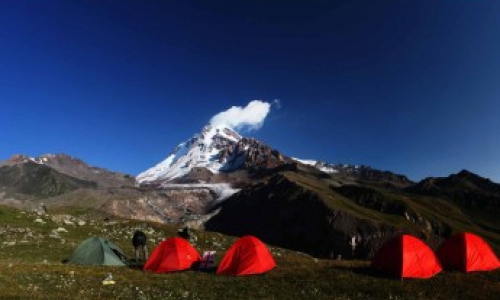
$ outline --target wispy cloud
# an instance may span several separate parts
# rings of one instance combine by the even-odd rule
[[[281,109],[282,105],[281,107],[281,100],[279,99],[274,99],[272,103],[275,108],[276,106],[276,109]]]

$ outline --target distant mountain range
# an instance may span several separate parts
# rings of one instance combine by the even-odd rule
[[[0,163],[0,203],[30,209],[43,201],[50,209],[59,206],[82,207],[121,217],[181,224],[234,235],[255,234],[268,243],[308,253],[318,257],[370,257],[386,239],[398,234],[411,233],[424,239],[432,246],[437,246],[442,239],[458,231],[470,231],[480,234],[496,247],[500,247],[500,185],[466,170],[443,178],[428,178],[416,183],[401,175],[364,166],[328,163],[291,157],[257,140],[244,137],[228,127],[207,125],[202,130],[170,152],[163,161],[138,175],[137,179],[128,175],[90,166],[78,159],[64,154],[49,154],[34,158],[23,155],[16,155]]]
[[[285,168],[292,168],[296,165],[309,166],[311,172],[319,172],[336,176],[349,177],[380,182],[397,186],[407,186],[413,183],[406,176],[378,170],[365,166],[342,164],[331,164],[319,161],[309,160],[304,160],[287,156],[269,146],[254,139],[243,137],[230,128],[223,126],[213,126],[209,124],[202,129],[201,133],[195,135],[186,141],[180,144],[161,162],[137,176],[137,183],[144,185],[153,185],[161,183],[184,183],[229,182],[236,184],[256,175]]]
[[[14,166],[26,163],[36,164],[49,167],[60,173],[86,181],[94,182],[96,185],[113,187],[125,185],[134,185],[135,181],[135,177],[125,174],[111,171],[101,168],[90,166],[81,160],[66,154],[47,154],[36,157],[31,157],[21,154],[15,154],[9,159],[4,161],[0,161],[0,166]]]
[[[35,163],[31,161],[24,162],[5,167],[0,167],[0,186],[4,187],[5,191],[40,197],[42,198],[47,197],[56,196],[81,188],[94,188],[98,185],[94,182],[82,180],[59,172],[48,166]]]

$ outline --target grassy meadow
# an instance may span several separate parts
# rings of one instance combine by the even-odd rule
[[[175,235],[177,227],[118,219],[105,222],[101,216],[83,210],[65,209],[50,211],[47,217],[0,206],[0,299],[294,299],[500,299],[500,270],[488,273],[463,274],[458,272],[444,272],[429,280],[400,280],[382,277],[371,271],[367,261],[351,261],[319,260],[306,255],[278,248],[270,247],[278,266],[268,274],[244,277],[217,276],[214,272],[191,271],[168,274],[143,273],[138,267],[108,267],[65,265],[61,261],[67,258],[80,242],[91,236],[107,237],[121,248],[128,256],[133,257],[133,250],[130,242],[133,232],[139,228],[148,234],[150,252],[165,238]],[[196,231],[197,241],[194,246],[201,252],[205,250],[217,250],[217,262],[236,238],[215,233]],[[101,281],[111,272],[116,285],[102,285]],[[71,220],[74,224],[65,224],[63,220]],[[57,232],[57,228],[64,228],[67,232]]]

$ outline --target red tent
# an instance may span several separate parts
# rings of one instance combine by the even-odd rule
[[[488,271],[496,269],[500,267],[500,262],[488,244],[480,237],[471,233],[460,233],[448,238],[440,247],[436,253],[441,263],[445,269],[452,269],[464,272],[481,271]]]
[[[253,236],[244,236],[236,241],[229,249],[226,253],[217,270],[217,274],[233,275],[238,276],[256,274],[261,274],[269,271],[274,268],[276,264],[271,254],[264,243],[263,244],[260,240]]]
[[[143,271],[151,271],[155,273],[164,273],[185,270],[190,269],[195,262],[201,261],[200,255],[194,247],[188,242],[182,238],[174,237],[166,240],[159,244],[152,253],[150,257],[143,268]]]
[[[424,242],[417,238],[410,235],[402,235],[393,238],[384,244],[376,256],[372,263],[372,268],[384,273],[401,278],[429,278],[442,271],[440,263],[433,252]]]

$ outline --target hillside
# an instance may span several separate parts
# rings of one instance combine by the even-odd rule
[[[500,212],[500,185],[467,170],[463,170],[458,173],[445,177],[436,178],[434,177],[427,178],[412,187],[407,188],[407,191],[418,194],[442,198],[456,205],[472,220],[484,229],[500,233],[500,219],[497,217]]]
[[[92,178],[98,180],[97,182],[79,179],[60,172],[63,166],[79,177],[88,178],[89,171],[102,169],[88,166],[79,159],[66,155],[50,155],[49,159],[44,156],[37,158],[16,155],[4,162],[0,168],[0,204],[9,205],[27,210],[38,209],[42,204],[50,210],[63,206],[71,206],[95,210],[107,214],[126,218],[163,223],[172,223],[195,222],[199,219],[205,218],[210,208],[216,202],[225,197],[225,194],[234,190],[226,183],[163,186],[159,189],[153,188],[138,188],[130,184],[122,185],[120,180],[110,180],[110,178],[122,178],[116,173],[104,170]]]
[[[56,196],[81,188],[92,188],[97,186],[96,183],[75,178],[61,173],[50,167],[32,162],[28,162],[20,164],[0,166],[0,189],[9,193],[17,193],[42,198],[46,198]]]
[[[340,182],[335,176],[317,176],[299,171],[282,172],[243,190],[221,204],[220,211],[205,224],[206,229],[233,235],[254,234],[260,236],[268,243],[308,253],[317,257],[333,258],[340,254],[344,257],[353,257],[364,258],[371,257],[384,241],[395,235],[403,233],[411,233],[427,241],[431,247],[437,247],[443,238],[450,236],[453,232],[466,231],[475,232],[485,237],[496,247],[500,247],[500,233],[482,226],[484,219],[471,217],[459,206],[447,198],[415,194],[407,191],[390,189],[360,181],[347,184]],[[354,237],[356,245],[354,252],[351,246]]]

